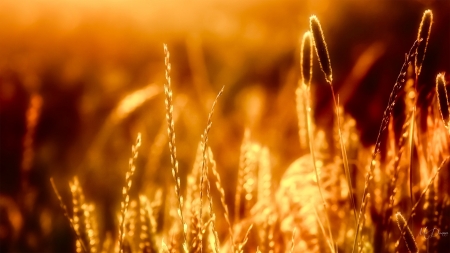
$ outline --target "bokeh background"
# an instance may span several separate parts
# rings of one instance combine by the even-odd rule
[[[218,102],[209,139],[226,189],[227,200],[232,206],[241,143],[245,128],[251,129],[253,138],[270,149],[275,183],[281,176],[283,171],[300,155],[294,91],[299,79],[299,42],[304,32],[308,30],[309,16],[315,13],[321,21],[330,54],[335,88],[346,111],[356,119],[361,143],[367,147],[374,143],[384,108],[405,56],[417,35],[417,30],[424,10],[431,9],[434,15],[434,22],[419,85],[424,97],[433,89],[436,73],[450,71],[450,0],[402,1],[328,1],[256,0],[244,1],[203,0],[185,1],[172,0],[94,1],[65,0],[16,1],[2,0],[0,6],[0,252],[72,252],[74,245],[73,235],[50,185],[49,177],[53,177],[65,203],[70,206],[70,193],[68,182],[77,174],[88,201],[95,203],[100,214],[100,231],[115,233],[121,193],[132,145],[138,132],[142,133],[143,141],[132,191],[152,195],[156,190],[172,184],[167,141],[163,89],[165,74],[163,43],[167,43],[170,51],[176,120],[177,147],[183,186],[186,174],[190,171],[212,102],[221,87],[225,86],[223,95]],[[313,85],[315,118],[319,127],[329,129],[332,123],[331,94],[315,59]]]

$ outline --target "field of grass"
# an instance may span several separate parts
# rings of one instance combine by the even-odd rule
[[[450,2],[446,1],[308,1],[196,1],[185,3],[177,1],[57,1],[45,0],[26,3],[7,0],[0,3],[0,252],[411,252],[450,252],[450,84]]]

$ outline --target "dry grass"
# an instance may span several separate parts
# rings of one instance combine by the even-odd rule
[[[160,89],[157,84],[148,85],[125,96],[106,119],[92,145],[96,148],[107,146],[108,126],[119,124],[147,103],[151,103],[156,109],[144,114],[150,118],[152,130],[145,130],[145,124],[137,124],[130,133],[140,132],[134,145],[123,180],[115,186],[122,189],[120,209],[105,209],[101,203],[94,203],[90,194],[85,194],[87,175],[76,175],[69,183],[71,201],[66,201],[68,194],[60,194],[52,178],[51,184],[65,219],[62,223],[69,225],[74,238],[73,249],[77,252],[140,252],[144,253],[165,252],[266,252],[270,253],[289,252],[439,252],[449,249],[450,193],[448,186],[450,178],[450,127],[448,83],[444,74],[437,74],[435,88],[428,94],[419,85],[419,74],[427,67],[426,52],[433,22],[433,13],[428,9],[423,15],[417,38],[406,55],[384,112],[375,145],[368,148],[362,146],[356,120],[345,111],[333,84],[339,71],[333,77],[331,59],[319,19],[315,15],[310,18],[310,30],[304,34],[299,50],[300,62],[291,75],[297,85],[286,86],[272,105],[257,89],[249,91],[247,118],[240,126],[239,144],[231,146],[232,140],[227,141],[224,132],[228,123],[225,116],[229,98],[235,91],[222,88],[216,95],[214,89],[202,90],[209,77],[196,76],[197,84],[193,92],[182,85],[172,85],[173,70],[168,45],[164,44],[164,64],[165,70],[164,99],[158,99]],[[313,77],[313,53],[314,49],[326,82],[330,85],[333,109],[332,126],[324,124],[313,112],[319,85]],[[22,170],[29,172],[34,155],[32,147],[36,124],[44,100],[38,95],[33,95],[28,111]],[[270,115],[263,114],[260,103],[286,118],[296,118],[290,138],[296,140],[285,144],[280,133],[286,129],[283,122],[270,127]],[[277,150],[293,143],[299,151],[293,160],[280,162],[282,150]],[[106,226],[100,217],[107,214],[114,217],[113,226]],[[196,69],[206,69],[198,55],[192,61]],[[98,160],[91,148],[85,155],[92,161]],[[198,148],[193,148],[179,139],[198,143]],[[200,126],[193,129],[188,128],[193,120]],[[154,123],[158,117],[165,117],[165,122]],[[196,51],[194,34],[190,46]],[[227,160],[237,161],[229,166],[225,165]],[[427,234],[433,228],[441,233]]]
[[[326,170],[322,142],[313,128],[310,100],[310,90],[312,70],[312,53],[310,34],[305,33],[301,46],[301,70],[302,78],[296,91],[300,141],[308,140],[311,154],[302,162],[310,165],[303,167],[302,163],[293,164],[279,184],[278,191],[273,187],[269,149],[251,140],[251,131],[247,129],[242,142],[233,222],[229,210],[226,195],[213,153],[208,145],[213,113],[219,96],[223,93],[223,87],[214,101],[199,147],[192,174],[188,177],[187,202],[184,206],[180,175],[176,154],[171,81],[170,76],[171,68],[168,47],[164,44],[166,72],[165,98],[172,170],[178,207],[176,211],[181,222],[181,228],[176,229],[175,219],[169,220],[171,229],[157,230],[159,225],[149,201],[144,195],[140,195],[139,219],[127,215],[131,177],[135,170],[134,164],[141,137],[133,148],[133,154],[123,193],[124,197],[117,250],[126,251],[155,252],[159,251],[176,252],[228,251],[235,252],[329,251],[334,252],[365,252],[380,249],[391,251],[394,239],[398,238],[398,232],[391,231],[394,210],[406,210],[400,204],[408,194],[398,181],[408,182],[407,173],[401,168],[408,164],[411,172],[413,161],[413,145],[421,133],[412,131],[417,115],[414,105],[408,110],[397,145],[392,126],[388,129],[389,137],[387,149],[393,149],[389,160],[383,162],[377,158],[383,144],[381,136],[391,122],[392,114],[399,95],[410,86],[405,87],[407,70],[416,57],[416,76],[420,71],[426,48],[422,43],[428,41],[432,21],[432,12],[426,11],[420,27],[419,36],[407,55],[390,97],[384,114],[376,144],[369,163],[362,194],[354,193],[352,182],[356,176],[351,173],[346,150],[353,134],[347,129],[342,133],[340,105],[334,97],[330,58],[319,21],[316,16],[311,16],[311,32],[319,61],[327,82],[331,85],[336,112],[339,143],[341,158],[333,161],[329,166],[343,167],[343,172]],[[79,209],[86,208],[80,186],[76,178],[71,187],[73,195],[73,219],[68,213],[59,194],[55,191],[77,237],[77,252],[93,252],[96,244],[91,225],[84,219],[90,219],[88,210],[81,214]],[[417,252],[418,248],[414,234],[407,224],[418,211],[422,198],[426,197],[425,211],[431,203],[443,210],[448,209],[447,192],[431,200],[427,192],[435,181],[442,167],[447,166],[448,154],[439,149],[438,157],[445,157],[415,203],[409,210],[409,217],[406,221],[398,211],[395,216],[407,249],[411,252]],[[209,176],[214,178],[227,227],[228,241],[220,246],[217,211],[214,207]],[[448,127],[448,99],[443,75],[439,74],[436,80],[437,101],[445,127]],[[391,178],[375,185],[370,183],[381,168],[387,166],[392,169],[383,172]],[[384,199],[382,208],[374,207],[369,192],[373,192],[377,198]],[[138,248],[124,245],[133,245],[135,229],[140,223]],[[318,193],[322,198],[305,205],[313,199],[298,194],[305,191],[312,196]],[[362,196],[361,207],[357,218],[354,196]],[[337,199],[335,190],[347,183],[347,191]],[[327,213],[338,211],[339,220],[331,223]],[[401,159],[408,139],[409,141],[409,159]],[[205,188],[208,201],[207,216],[205,216],[203,198]],[[422,218],[442,221],[448,219],[442,212],[435,218]],[[329,181],[327,173],[339,175],[337,180]],[[367,213],[367,207],[377,211],[376,217]],[[190,221],[188,226],[182,210],[189,213]],[[84,233],[80,230],[82,217],[86,224]],[[379,226],[374,225],[379,214],[382,218]],[[381,238],[383,246],[375,246],[377,238]],[[438,243],[434,243],[435,250],[442,246]],[[409,195],[412,201],[414,192],[410,190]],[[410,189],[414,183],[409,176]],[[168,234],[160,234],[164,231],[173,231]],[[401,245],[397,242],[395,246],[398,250]],[[440,123],[428,127],[439,127]],[[354,217],[348,215],[344,213],[354,213]],[[356,228],[351,224],[356,220]],[[432,191],[437,196],[439,192]],[[301,235],[296,235],[297,229]]]

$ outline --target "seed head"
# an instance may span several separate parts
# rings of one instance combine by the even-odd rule
[[[446,127],[446,128],[450,128],[450,103],[444,78],[444,73],[441,73],[437,75],[436,80],[436,94],[438,99],[438,103],[441,115],[443,120]]]
[[[312,65],[313,54],[311,37],[311,33],[309,31],[304,33],[301,44],[300,60],[300,64],[302,79],[303,83],[309,86],[311,82],[312,74],[312,69],[313,63]]]
[[[424,60],[428,42],[430,36],[433,19],[433,15],[431,10],[426,10],[423,15],[419,28],[417,40],[421,41],[418,47],[416,52],[417,52],[415,60],[415,70],[417,75],[419,75],[421,71],[422,64]]]
[[[325,75],[326,81],[331,84],[332,80],[332,72],[329,54],[327,48],[326,44],[320,23],[318,19],[315,15],[314,15],[310,17],[310,28],[312,35],[316,52],[321,68]]]

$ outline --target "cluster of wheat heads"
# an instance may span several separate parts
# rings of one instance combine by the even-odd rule
[[[187,178],[186,193],[182,192],[180,173],[177,159],[174,112],[170,74],[171,68],[168,46],[164,45],[166,74],[166,82],[164,86],[168,139],[173,180],[173,187],[164,198],[160,191],[152,197],[140,195],[134,200],[129,193],[136,168],[135,163],[141,143],[141,135],[133,146],[122,194],[121,209],[118,214],[119,226],[116,240],[109,234],[101,243],[95,218],[95,206],[87,202],[77,178],[70,183],[73,210],[69,211],[52,181],[54,189],[64,213],[76,236],[76,252],[311,252],[416,252],[420,250],[431,252],[442,252],[449,249],[450,238],[446,237],[450,222],[449,161],[450,125],[448,89],[443,73],[437,75],[435,93],[430,94],[426,104],[418,104],[418,79],[424,59],[433,20],[432,11],[426,10],[423,16],[417,39],[407,54],[395,84],[382,120],[377,140],[371,154],[362,149],[353,119],[343,111],[333,87],[331,61],[320,22],[316,16],[310,17],[310,31],[306,32],[301,43],[300,69],[301,79],[296,90],[296,98],[300,147],[306,154],[294,161],[287,169],[279,182],[273,182],[270,149],[252,138],[251,130],[246,130],[241,146],[234,206],[227,203],[223,183],[208,141],[215,106],[224,88],[219,92],[212,105],[204,131],[200,139],[194,164]],[[313,51],[315,51],[326,81],[330,85],[335,112],[335,125],[333,131],[325,131],[313,121],[311,102],[313,98],[310,90],[312,75]],[[404,103],[404,116],[399,119],[393,117],[394,105]],[[333,147],[327,143],[327,134],[336,141]],[[213,199],[212,190],[218,191],[219,199]],[[402,126],[396,131],[394,121],[399,121]],[[219,226],[218,219],[226,221]]]

